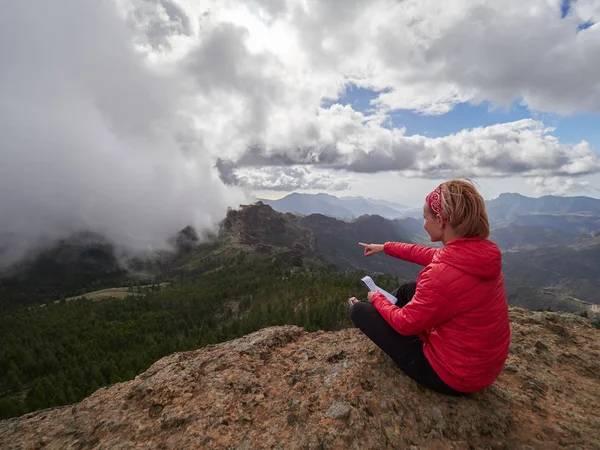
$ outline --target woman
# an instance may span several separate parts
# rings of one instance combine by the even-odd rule
[[[484,200],[471,183],[460,180],[451,180],[442,184],[427,196],[424,208],[424,227],[433,242],[441,242],[444,246],[438,249],[414,244],[388,242],[384,244],[363,244],[365,257],[382,252],[394,257],[425,266],[415,282],[405,284],[392,292],[399,300],[394,305],[379,292],[368,292],[369,303],[352,300],[351,315],[353,322],[409,376],[427,388],[449,395],[461,395],[478,391],[492,384],[500,373],[507,357],[510,340],[510,329],[507,303],[502,272],[501,253],[496,244],[489,240],[489,226]]]

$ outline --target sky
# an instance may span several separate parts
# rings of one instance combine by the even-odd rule
[[[258,197],[277,198],[293,192],[325,192],[339,196],[361,195],[416,206],[439,182],[456,177],[474,178],[486,199],[508,191],[534,196],[547,194],[600,196],[600,3],[596,0],[444,0],[182,0],[23,0],[5,4],[0,19],[0,217],[0,262],[18,259],[36,243],[65,236],[78,229],[98,230],[129,249],[159,248],[169,234],[191,223],[201,230],[213,227],[230,208]]]

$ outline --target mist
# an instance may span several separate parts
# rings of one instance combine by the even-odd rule
[[[186,114],[191,88],[179,74],[155,71],[134,47],[134,35],[111,2],[61,0],[57,2],[22,1],[5,4],[0,19],[0,267],[13,263],[41,242],[67,237],[73,232],[88,230],[103,234],[116,244],[131,251],[165,248],[168,237],[187,225],[193,225],[199,230],[211,228],[225,215],[228,206],[236,207],[247,198],[241,189],[223,184],[216,171],[214,155],[202,148],[202,138]]]

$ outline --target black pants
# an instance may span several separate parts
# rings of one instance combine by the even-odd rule
[[[423,352],[423,342],[416,336],[405,336],[395,331],[379,313],[371,303],[365,302],[356,302],[351,308],[351,318],[355,325],[393,360],[397,366],[411,378],[427,388],[443,394],[452,395],[465,395],[450,387],[441,380],[429,363]],[[399,299],[395,306],[403,307],[411,300],[415,293],[416,287],[416,282],[410,282],[402,285],[391,293]]]

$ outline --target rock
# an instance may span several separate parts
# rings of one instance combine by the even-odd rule
[[[28,449],[32,448],[159,449],[199,448],[206,449],[311,449],[315,448],[382,449],[393,448],[446,449],[599,449],[600,409],[597,359],[600,348],[600,332],[586,320],[575,315],[528,311],[520,308],[510,308],[512,341],[506,368],[493,385],[483,391],[461,398],[444,396],[422,388],[396,368],[389,358],[356,329],[311,333],[293,326],[267,328],[241,338],[196,351],[177,353],[161,359],[133,380],[100,389],[78,404],[36,412],[0,422],[0,448]]]
[[[350,415],[351,410],[350,406],[344,403],[340,402],[334,402],[328,409],[325,416],[335,419],[347,419]]]
[[[541,341],[539,340],[535,342],[535,347],[538,352],[544,352],[548,351],[548,346]]]
[[[440,408],[436,406],[434,407],[433,408],[433,417],[434,421],[438,423],[442,423],[443,421],[443,416]]]
[[[345,351],[341,350],[342,351],[336,352],[327,357],[327,361],[331,363],[333,363],[342,360],[346,358],[346,354]]]
[[[298,419],[298,418],[297,414],[291,413],[289,413],[286,420],[288,425],[293,425]]]

